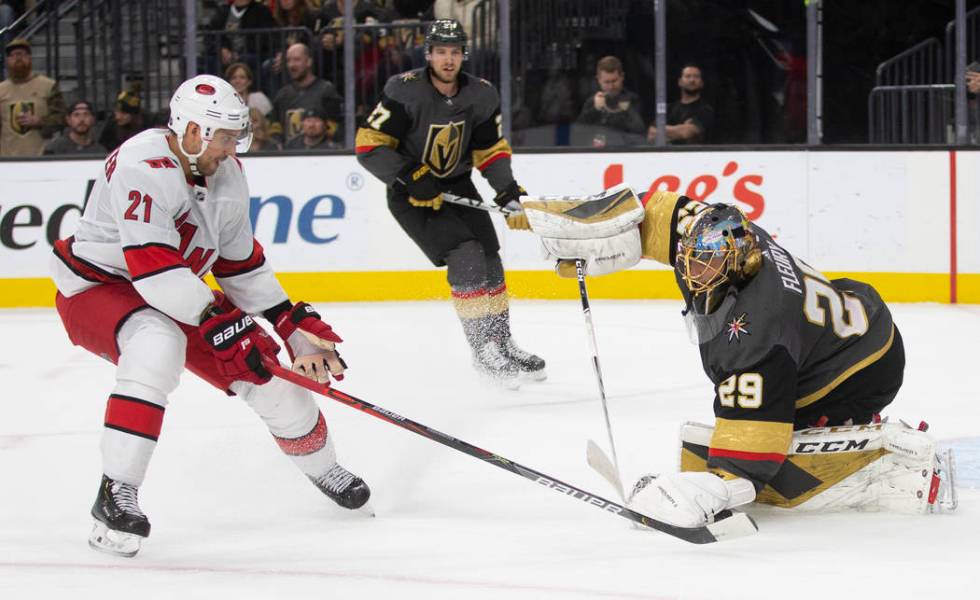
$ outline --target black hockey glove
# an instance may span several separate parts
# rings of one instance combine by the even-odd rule
[[[413,206],[428,207],[438,211],[441,207],[442,199],[437,178],[433,174],[427,164],[415,164],[407,167],[400,172],[396,178],[396,184],[400,184],[408,193],[410,202]]]
[[[512,211],[506,218],[506,223],[509,228],[513,230],[530,230],[530,225],[521,205],[519,199],[523,196],[527,194],[526,190],[515,181],[512,181],[510,185],[495,196],[494,201],[500,206]]]
[[[494,200],[500,207],[505,207],[512,202],[516,204],[519,208],[519,198],[527,194],[526,190],[515,181],[512,181],[505,189],[501,191],[495,196]]]

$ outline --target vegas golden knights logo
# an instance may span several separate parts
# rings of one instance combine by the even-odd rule
[[[295,109],[287,110],[286,115],[286,125],[285,138],[287,141],[303,132],[302,131],[302,126],[303,116],[305,109],[301,108]]]
[[[28,132],[28,130],[22,127],[16,117],[25,114],[35,115],[35,105],[33,101],[19,101],[9,104],[9,120],[12,130],[20,136]]]
[[[460,159],[465,129],[465,120],[446,124],[434,124],[430,125],[423,156],[424,161],[430,168],[436,177],[446,177],[454,170]]]

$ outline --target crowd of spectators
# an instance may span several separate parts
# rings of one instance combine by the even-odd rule
[[[376,101],[384,82],[392,75],[424,64],[423,23],[438,18],[456,18],[472,36],[473,10],[478,0],[205,0],[201,29],[204,42],[198,70],[222,76],[231,83],[249,106],[255,136],[252,151],[311,150],[343,147],[344,44],[355,44],[355,116],[364,118]],[[137,80],[120,91],[110,112],[103,117],[86,98],[77,98],[66,110],[56,81],[31,72],[30,45],[23,39],[5,46],[8,79],[0,87],[0,102],[8,103],[0,127],[0,156],[34,156],[42,154],[108,153],[141,130],[167,124],[167,114],[147,111]],[[579,127],[581,140],[595,147],[652,143],[657,133],[639,94],[628,88],[623,63],[614,55],[597,60],[593,88],[576,114],[574,85],[566,79],[549,80],[541,94],[554,96],[543,109],[545,123],[557,119]],[[714,113],[699,95],[703,86],[700,69],[689,64],[678,79],[681,98],[669,108],[666,134],[670,143],[702,143],[709,142]],[[350,1],[356,22],[369,27],[359,28],[354,40],[344,40],[343,18]],[[16,12],[8,0],[0,0],[0,19],[12,20]],[[24,101],[25,93],[37,98],[39,89],[44,101]]]

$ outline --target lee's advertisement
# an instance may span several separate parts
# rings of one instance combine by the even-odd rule
[[[836,276],[847,274],[874,282],[889,300],[980,302],[980,238],[956,233],[956,224],[978,222],[980,153],[939,150],[916,152],[722,152],[567,154],[520,153],[514,156],[515,178],[533,195],[587,195],[625,181],[642,197],[652,190],[673,190],[706,202],[733,202],[775,236],[783,246],[819,269]],[[339,299],[409,299],[447,294],[443,272],[433,267],[402,231],[387,210],[384,186],[349,156],[242,157],[250,187],[250,212],[256,235],[288,291],[292,285],[302,287],[306,300],[338,299],[321,285],[325,278],[348,289]],[[53,287],[47,277],[53,241],[73,233],[93,182],[102,170],[101,161],[59,161],[55,162],[0,162],[0,306],[50,306]],[[511,292],[524,297],[576,297],[565,281],[557,281],[533,233],[508,231],[496,216]],[[595,278],[589,289],[597,297],[676,297],[671,276],[664,266],[643,263],[631,273]],[[473,177],[485,199],[493,194],[477,172]]]

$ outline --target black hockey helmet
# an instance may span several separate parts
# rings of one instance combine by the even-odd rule
[[[751,279],[761,268],[762,259],[758,241],[746,216],[736,206],[718,203],[699,213],[679,240],[676,255],[675,268],[689,291],[704,313],[709,313],[715,308],[731,284],[739,285]]]
[[[425,50],[428,55],[431,47],[435,45],[453,45],[460,46],[464,55],[464,59],[468,58],[467,35],[461,24],[457,21],[452,19],[440,19],[433,22],[426,33],[425,42]]]

